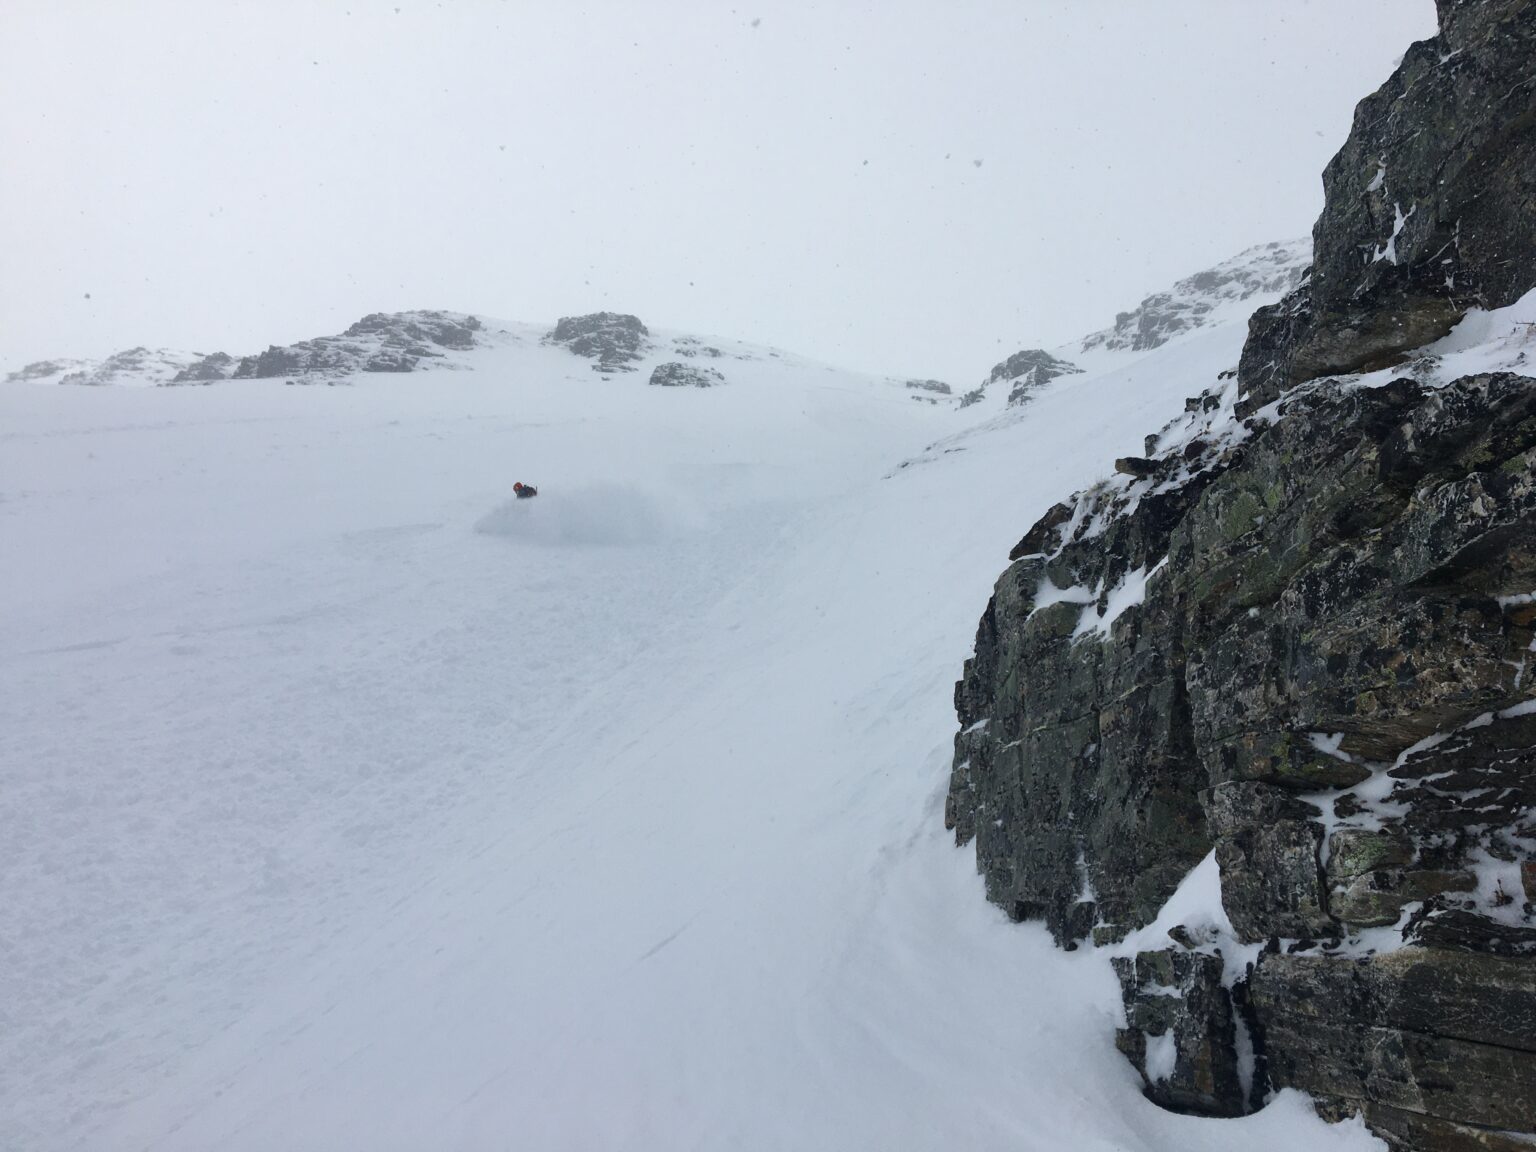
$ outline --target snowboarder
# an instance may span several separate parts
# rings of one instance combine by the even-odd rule
[[[538,492],[536,488],[530,485],[526,485],[517,481],[514,485],[514,489],[517,499],[522,499],[531,498],[537,496]]]

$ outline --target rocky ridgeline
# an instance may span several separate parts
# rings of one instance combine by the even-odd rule
[[[8,375],[7,382],[29,381],[95,385],[123,384],[160,385],[207,384],[225,380],[263,378],[330,379],[365,372],[408,372],[424,367],[459,366],[453,354],[475,349],[483,325],[475,316],[435,310],[366,315],[340,335],[316,338],[287,346],[271,346],[263,353],[238,358],[219,351],[208,355],[136,348],[118,353],[102,361],[40,361]]]
[[[96,369],[100,362],[77,359],[56,359],[33,362],[18,370],[8,373],[5,379],[7,383],[34,382],[56,382],[69,374]]]
[[[100,361],[65,359],[34,362],[6,376],[6,383],[29,382],[92,386],[129,385],[152,385],[168,382],[188,366],[201,358],[200,354],[136,347],[118,352]]]
[[[1536,1],[1440,0],[1441,36],[1413,48],[1382,90],[1362,104],[1350,140],[1329,168],[1327,205],[1315,231],[1319,272],[1279,304],[1255,315],[1238,375],[1197,398],[1109,482],[1052,508],[1019,542],[986,610],[955,698],[960,726],[945,819],[961,843],[974,842],[988,897],[1017,918],[1041,918],[1063,946],[1114,944],[1155,919],[1180,882],[1212,854],[1219,869],[1220,905],[1173,926],[1164,942],[1117,949],[1127,1021],[1116,1042],[1142,1072],[1149,1097],[1168,1108],[1224,1116],[1255,1110],[1278,1087],[1306,1089],[1331,1118],[1358,1113],[1397,1149],[1528,1149],[1536,1131],[1536,379],[1499,370],[1443,382],[1414,365],[1378,388],[1317,372],[1377,366],[1444,332],[1470,304],[1505,305],[1536,284],[1536,186],[1505,159],[1531,155],[1536,119],[1520,101],[1536,100]],[[1391,179],[1408,224],[1385,237],[1372,198]],[[1371,158],[1358,186],[1344,171]],[[1462,237],[1438,255],[1429,238]]]
[[[290,377],[340,377],[362,372],[404,373],[426,366],[454,366],[450,353],[468,351],[476,346],[476,335],[483,326],[475,316],[437,311],[417,311],[388,314],[378,313],[367,315],[338,336],[318,338],[283,347],[272,346],[258,355],[243,357],[235,363],[221,353],[192,366],[172,383],[184,383],[221,378],[218,374],[228,369],[228,377],[236,379]]]
[[[1311,259],[1311,241],[1298,240],[1285,243],[1272,243],[1252,248],[1221,264],[1177,282],[1171,289],[1146,297],[1135,310],[1118,314],[1114,326],[1082,339],[1083,353],[1097,349],[1151,351],[1178,335],[1224,317],[1227,310],[1257,296],[1273,295],[1288,292],[1300,283]]]

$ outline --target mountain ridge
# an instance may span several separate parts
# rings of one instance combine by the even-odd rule
[[[668,331],[654,341],[638,318],[609,312],[565,318],[553,325],[495,319],[487,315],[426,309],[366,315],[339,334],[315,337],[252,354],[186,352],[139,346],[99,360],[57,358],[33,362],[5,375],[3,383],[148,386],[208,385],[230,380],[280,378],[303,382],[335,382],[365,374],[403,373],[432,366],[472,371],[474,351],[508,341],[545,341],[591,357],[599,374],[629,371],[633,362],[669,355],[688,360],[771,356],[807,359],[781,349],[723,338]],[[941,407],[970,407],[1001,390],[1003,407],[1020,405],[1045,381],[1104,361],[1104,354],[1144,354],[1201,327],[1232,320],[1233,310],[1256,296],[1278,296],[1299,279],[1309,254],[1307,240],[1259,244],[1146,297],[1134,310],[1120,314],[1113,325],[1048,350],[1024,349],[992,368],[977,387],[959,396],[949,382],[890,377],[920,394],[912,398]],[[633,325],[594,329],[607,316]],[[1033,368],[1043,357],[1058,364],[1043,374]],[[1023,357],[1031,362],[1013,373],[1006,365]],[[622,350],[614,341],[615,333],[627,333]],[[578,338],[583,324],[592,334]]]

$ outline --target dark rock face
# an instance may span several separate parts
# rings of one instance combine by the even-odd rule
[[[1173,1108],[1228,1115],[1248,1109],[1255,1089],[1234,1086],[1241,1032],[1254,1051],[1251,1078],[1305,1089],[1365,1116],[1402,1147],[1448,1148],[1464,1129],[1536,1131],[1530,1030],[1523,1047],[1483,1020],[1506,988],[1514,1007],[1536,987],[1536,911],[1522,887],[1536,853],[1536,683],[1529,675],[1536,624],[1536,379],[1494,373],[1430,391],[1406,379],[1376,390],[1301,389],[1237,443],[1196,435],[1122,480],[1053,509],[1021,541],[987,608],[955,699],[961,725],[945,819],[962,844],[974,839],[988,897],[1017,918],[1042,918],[1061,944],[1111,941],[1150,920],[1188,870],[1214,847],[1233,947],[1282,940],[1305,955],[1265,954],[1248,990],[1212,985],[1211,965],[1183,944],[1118,962],[1130,1021],[1119,1043],[1145,1073],[1150,1097]],[[1339,941],[1395,926],[1401,951],[1360,963]],[[1483,998],[1478,1018],[1452,994]]]
[[[573,353],[594,360],[593,370],[599,372],[634,371],[634,362],[643,358],[649,333],[644,324],[633,315],[603,312],[581,316],[561,318],[553,331],[545,337],[545,341],[563,346]]]
[[[1399,1148],[1505,1147],[1472,1142],[1480,1135],[1515,1146],[1514,1134],[1536,1132],[1536,963],[1446,950],[1414,948],[1365,960],[1347,961],[1317,956],[1262,955],[1250,981],[1252,1001],[1268,1042],[1268,1073],[1275,1086],[1303,1088],[1342,1113],[1361,1106],[1368,1122]]]
[[[648,380],[651,385],[671,387],[688,387],[705,388],[725,384],[725,377],[718,371],[711,368],[677,362],[669,362],[656,366]]]
[[[1166,1108],[1222,1116],[1240,1115],[1249,1110],[1238,1053],[1237,1024],[1232,999],[1223,985],[1223,962],[1220,957],[1202,952],[1166,950],[1115,958],[1114,965],[1126,1004],[1128,1027],[1118,1030],[1115,1044],[1142,1071],[1148,1096]]]
[[[983,388],[999,382],[1006,382],[1011,386],[1007,404],[1012,407],[1026,402],[1030,395],[1044,384],[1063,375],[1079,373],[1081,369],[1040,349],[1019,351],[993,367]]]
[[[1184,875],[1212,848],[1199,793],[1207,785],[1196,744],[1185,672],[1187,615],[1164,572],[1148,574],[1171,551],[1173,533],[1215,474],[1207,471],[1181,488],[1143,498],[1134,517],[1099,517],[1113,497],[1091,494],[1072,508],[1053,508],[1013,551],[1019,557],[999,581],[978,630],[976,649],[955,692],[960,725],[945,821],[963,845],[974,838],[988,896],[1017,919],[1043,918],[1060,943],[1070,945],[1084,937],[1117,938],[1133,925],[1148,922]],[[1148,590],[1145,604],[1107,617],[1111,597],[1140,586]]]
[[[910,379],[905,382],[906,389],[941,395],[951,395],[951,386],[941,381],[932,379]]]
[[[1115,480],[1051,509],[1021,540],[989,603],[955,697],[960,724],[945,820],[962,844],[973,840],[988,896],[1017,917],[1041,917],[1061,944],[1114,941],[1150,921],[1194,862],[1212,850],[1220,876],[1220,918],[1172,928],[1168,947],[1116,959],[1127,1021],[1117,1043],[1143,1073],[1149,1098],[1175,1109],[1229,1115],[1259,1106],[1269,1088],[1304,1088],[1333,1119],[1358,1113],[1397,1150],[1526,1149],[1536,1136],[1536,456],[1536,379],[1495,371],[1435,387],[1407,376],[1368,390],[1326,377],[1389,366],[1446,332],[1471,305],[1506,306],[1536,284],[1536,0],[1440,0],[1441,34],[1411,48],[1391,80],[1360,105],[1349,140],[1328,168],[1311,277],[1252,319],[1235,386],[1190,399],[1183,418],[1146,440],[1145,456],[1118,460]]]
[[[371,314],[355,323],[339,336],[321,337],[284,347],[272,346],[260,354],[241,358],[232,375],[238,379],[316,376],[333,377],[362,372],[410,372],[429,363],[445,363],[447,353],[472,349],[482,325],[475,316],[434,311]]]
[[[1240,369],[1244,391],[1262,405],[1288,387],[1322,375],[1385,367],[1399,362],[1404,352],[1440,337],[1474,304],[1490,308],[1510,304],[1536,283],[1536,92],[1531,63],[1536,57],[1536,3],[1531,0],[1438,0],[1440,35],[1411,46],[1398,69],[1379,90],[1359,103],[1349,138],[1324,172],[1326,206],[1314,230],[1314,265],[1308,283],[1285,301],[1255,314]]]

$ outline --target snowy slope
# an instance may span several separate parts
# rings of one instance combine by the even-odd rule
[[[196,389],[60,389],[18,382],[0,392],[0,670],[0,1144],[21,1149],[928,1149],[1378,1148],[1358,1126],[1324,1127],[1296,1097],[1242,1121],[1204,1121],[1157,1111],[1111,1043],[1119,996],[1103,956],[1057,952],[1037,927],[1012,925],[982,899],[971,852],[954,849],[940,821],[954,726],[950,690],[1005,552],[1045,507],[1097,479],[1237,360],[1240,322],[1184,334],[1148,356],[1120,351],[993,420],[913,401],[902,385],[726,344],[726,388],[646,388],[647,371],[608,380],[514,325],[467,370],[355,377],[351,387],[310,389],[259,379]],[[536,502],[510,503],[513,479],[540,484]]]

